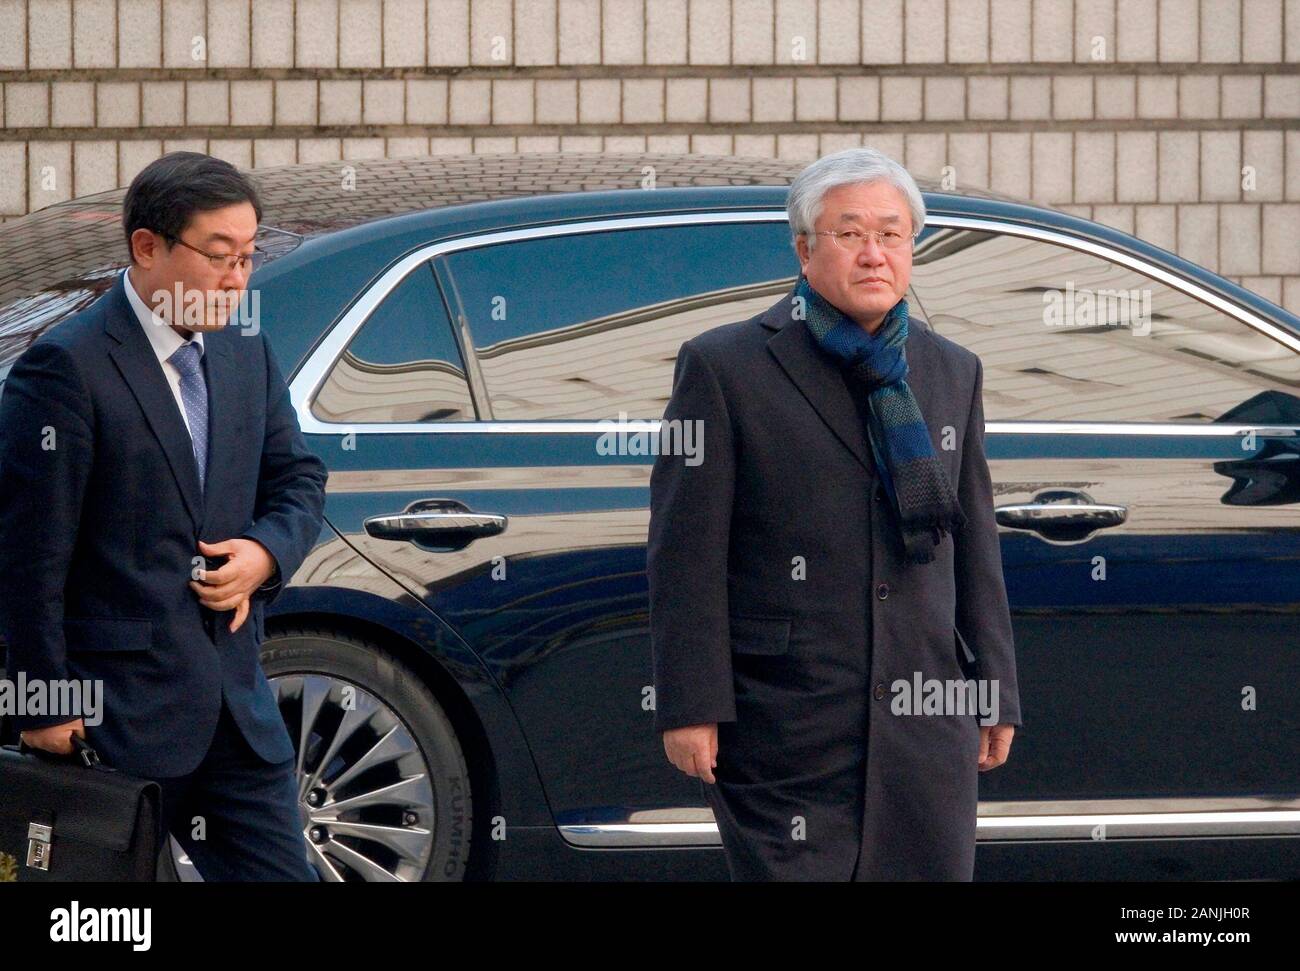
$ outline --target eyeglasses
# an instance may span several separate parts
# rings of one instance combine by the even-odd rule
[[[166,238],[207,258],[213,269],[228,272],[238,266],[250,275],[263,265],[267,256],[266,252],[256,248],[252,254],[216,254],[208,253],[193,246],[173,235],[159,233]]]
[[[874,236],[879,246],[887,250],[895,250],[914,239],[914,235],[908,235],[892,229],[863,232],[855,230],[841,232],[831,231],[816,231],[813,235],[832,237],[835,244],[843,250],[856,254],[864,249],[869,238]]]

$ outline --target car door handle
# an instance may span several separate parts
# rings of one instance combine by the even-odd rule
[[[1127,506],[1095,502],[1086,492],[1072,490],[1046,490],[1036,495],[1031,503],[1004,505],[995,508],[995,519],[1000,526],[1035,531],[1049,538],[1062,540],[1081,539],[1095,531],[1120,525],[1127,520]]]
[[[508,517],[499,514],[474,512],[457,500],[417,500],[400,513],[386,514],[369,517],[362,522],[367,535],[381,539],[414,542],[418,545],[458,551],[477,539],[501,534],[508,526]]]

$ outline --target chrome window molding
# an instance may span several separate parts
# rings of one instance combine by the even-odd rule
[[[350,432],[374,434],[564,434],[598,434],[621,429],[627,433],[657,433],[661,423],[659,419],[628,420],[620,425],[616,419],[560,421],[475,421],[439,423],[324,423],[316,419],[314,428],[303,427],[303,433],[344,435]],[[1017,422],[995,421],[986,423],[986,434],[1044,434],[1221,437],[1238,436],[1252,430],[1258,434],[1277,437],[1300,437],[1300,425],[1274,426],[1243,424],[1196,425],[1176,423],[1116,423]]]
[[[623,217],[513,229],[435,243],[403,257],[370,286],[315,347],[290,384],[290,395],[303,433],[319,435],[374,434],[581,434],[602,433],[621,426],[627,432],[657,432],[659,419],[628,420],[620,426],[616,420],[431,422],[427,423],[324,422],[311,413],[310,404],[333,365],[372,312],[413,269],[434,258],[457,251],[508,242],[627,229],[730,223],[783,222],[788,218],[784,210],[755,210],[680,213],[656,216]],[[1208,305],[1300,354],[1300,337],[1189,280],[1138,257],[1091,240],[1052,230],[991,219],[933,214],[927,217],[927,226],[999,233],[1044,241],[1095,255],[1153,278]],[[1264,434],[1293,437],[1300,433],[1300,425],[1272,426],[1245,424],[1137,423],[1022,421],[986,422],[986,434],[1063,434],[1237,436],[1251,430]],[[466,350],[466,367],[474,356],[471,348]]]
[[[976,835],[977,843],[1052,840],[1089,841],[1096,840],[1209,837],[1300,836],[1300,800],[1279,800],[1186,797],[1188,798],[981,803]],[[630,820],[610,823],[560,825],[561,836],[573,846],[588,848],[647,848],[721,846],[717,825],[707,807],[644,813],[637,816],[672,816],[663,822]]]
[[[290,394],[303,434],[340,434],[354,433],[424,434],[456,427],[512,424],[534,431],[535,422],[389,423],[362,422],[350,424],[323,422],[310,411],[310,404],[337,359],[372,312],[413,269],[434,258],[458,251],[502,243],[615,230],[698,224],[778,222],[786,220],[785,210],[756,210],[750,211],[683,213],[655,216],[625,217],[529,227],[495,232],[435,243],[407,255],[391,267],[351,306],[312,352],[290,385]],[[567,421],[552,424],[567,426],[558,430],[574,430]],[[472,348],[464,348],[466,358],[473,357]]]

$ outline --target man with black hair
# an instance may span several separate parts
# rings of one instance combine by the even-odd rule
[[[56,753],[71,754],[73,733],[87,740],[110,767],[160,782],[165,823],[206,880],[317,880],[302,833],[292,743],[259,662],[265,608],[299,567],[319,537],[327,469],[304,443],[281,371],[265,338],[237,309],[262,254],[253,247],[262,211],[254,185],[227,162],[197,153],[176,151],[150,164],[131,182],[122,215],[131,264],[98,302],[40,336],[13,366],[0,399],[0,630],[8,640],[8,675],[28,682],[94,679],[103,684],[103,720],[90,725],[76,712],[27,713],[14,719],[26,745]]]

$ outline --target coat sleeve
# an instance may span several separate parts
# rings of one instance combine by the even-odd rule
[[[64,593],[77,538],[85,493],[94,459],[93,406],[73,358],[59,343],[38,340],[19,358],[8,375],[0,401],[0,626],[9,647],[6,677],[13,681],[23,671],[28,682],[68,679],[64,623]],[[15,716],[14,723],[19,732],[72,721],[65,714]]]
[[[650,479],[651,508],[647,560],[656,716],[655,731],[736,720],[728,621],[728,553],[735,470],[731,420],[719,381],[701,354],[688,342],[681,347],[676,363],[673,392],[663,421],[698,421],[703,448],[694,456],[658,454]]]
[[[956,587],[956,620],[958,629],[980,662],[980,678],[999,682],[998,723],[1021,725],[1011,620],[1002,566],[1000,542],[994,511],[992,483],[985,452],[985,423],[982,396],[983,367],[977,356],[973,396],[964,440],[958,496],[967,524],[954,535],[954,563]]]
[[[263,334],[267,375],[267,410],[254,523],[241,537],[261,543],[273,557],[275,568],[272,576],[252,594],[269,604],[277,598],[287,578],[292,577],[318,539],[321,529],[328,471],[322,460],[306,447],[282,372]]]

